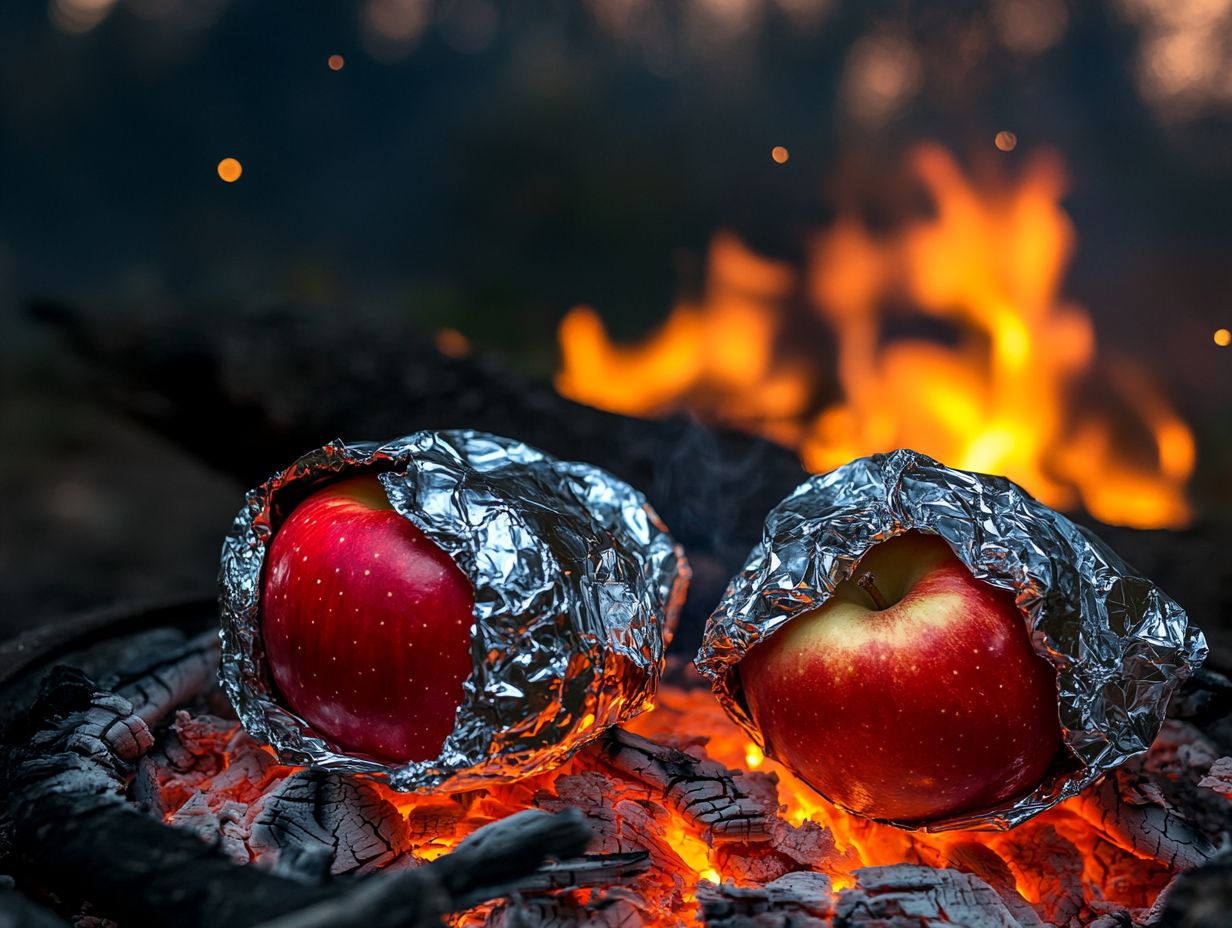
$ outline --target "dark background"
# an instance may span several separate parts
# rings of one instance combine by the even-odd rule
[[[327,4],[184,0],[55,0],[0,5],[0,509],[0,635],[12,634],[77,608],[212,589],[219,543],[245,488],[229,469],[206,463],[99,386],[125,371],[122,352],[85,360],[29,309],[41,300],[72,308],[94,331],[215,345],[272,307],[305,332],[370,332],[374,350],[447,327],[463,332],[477,353],[533,379],[552,374],[557,320],[578,302],[597,306],[617,337],[634,338],[664,318],[676,295],[696,287],[709,236],[728,227],[763,254],[797,260],[808,232],[825,227],[846,178],[889,176],[915,142],[939,140],[968,165],[998,157],[1010,168],[1043,145],[1058,151],[1068,168],[1078,249],[1062,290],[1092,313],[1100,352],[1126,357],[1150,374],[1197,433],[1199,458],[1191,493],[1198,516],[1187,534],[1154,534],[1142,549],[1186,564],[1177,599],[1230,603],[1225,548],[1232,505],[1232,349],[1214,345],[1213,331],[1232,324],[1232,81],[1227,80],[1232,3],[1221,0],[974,3],[594,0],[588,3],[391,0]],[[242,178],[223,184],[215,168],[224,156],[242,161]],[[340,385],[365,355],[352,339],[337,374]],[[1228,613],[1206,605],[1198,623],[1222,631]],[[998,130],[1016,132],[1019,147],[1005,154],[992,146]],[[791,150],[786,165],[770,160],[773,145]],[[246,436],[234,435],[234,456],[245,455]]]

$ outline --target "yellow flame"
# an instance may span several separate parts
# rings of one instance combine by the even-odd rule
[[[1114,401],[1097,406],[1080,401],[1079,377],[1090,376],[1095,354],[1094,332],[1087,310],[1060,296],[1060,285],[1074,247],[1074,230],[1060,203],[1066,184],[1061,162],[1048,152],[1033,154],[1016,177],[978,186],[938,146],[924,145],[912,152],[906,168],[935,205],[932,216],[903,223],[891,234],[874,235],[856,211],[841,212],[830,228],[812,238],[803,269],[756,255],[728,231],[712,238],[702,299],[679,302],[658,331],[638,346],[615,345],[595,310],[580,306],[566,315],[560,327],[561,365],[555,382],[562,395],[630,416],[689,409],[708,419],[753,430],[796,448],[805,467],[821,473],[860,455],[908,446],[959,468],[1004,474],[1055,508],[1080,505],[1105,522],[1147,527],[1181,525],[1190,517],[1183,489],[1196,459],[1191,430],[1141,372],[1111,363],[1094,370],[1112,389]],[[802,303],[827,322],[838,348],[833,372],[841,397],[817,411],[823,362],[790,354],[791,310]],[[953,344],[920,337],[886,338],[887,322],[905,303],[953,329]]]
[[[746,747],[745,756],[746,765],[751,769],[755,770],[760,767],[765,759],[765,755],[755,743],[749,742]]]

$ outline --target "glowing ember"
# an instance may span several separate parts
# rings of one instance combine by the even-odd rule
[[[331,789],[352,804],[350,813],[328,813],[316,803],[310,828],[333,834],[335,874],[411,866],[439,857],[480,826],[527,808],[581,807],[594,832],[591,853],[645,852],[651,865],[617,884],[576,889],[556,897],[561,906],[618,905],[631,908],[632,923],[671,926],[699,923],[699,897],[714,891],[702,881],[754,888],[793,873],[815,872],[827,879],[837,902],[845,890],[860,886],[860,867],[913,864],[964,871],[986,882],[1012,907],[1030,905],[1045,922],[1086,924],[1102,913],[1144,913],[1177,870],[1194,864],[1185,847],[1141,840],[1132,818],[1151,805],[1151,790],[1201,789],[1198,778],[1219,768],[1212,746],[1197,730],[1172,721],[1141,765],[1007,833],[952,832],[941,835],[915,834],[857,819],[835,809],[759,751],[727,717],[706,690],[669,687],[659,693],[658,707],[634,721],[628,731],[736,770],[735,785],[775,823],[769,841],[721,840],[667,796],[613,761],[599,744],[586,749],[557,771],[509,785],[463,794],[420,796],[396,793],[362,777],[337,777]],[[144,780],[153,784],[166,820],[216,841],[237,860],[271,862],[270,828],[295,831],[276,800],[295,796],[297,768],[281,766],[233,721],[181,714],[165,746],[145,762]],[[1226,798],[1210,788],[1203,793],[1214,820],[1226,823]],[[363,818],[358,840],[341,838],[346,814]],[[462,914],[455,924],[479,925],[490,912],[485,907]],[[1121,795],[1147,776],[1154,777],[1140,795]],[[1184,833],[1184,825],[1170,820],[1167,834]]]
[[[614,345],[594,309],[579,306],[566,315],[558,331],[563,360],[555,382],[561,394],[591,405],[631,415],[656,415],[686,409],[710,420],[749,429],[796,448],[805,466],[819,473],[861,455],[908,446],[958,468],[1005,474],[1054,508],[1084,507],[1101,521],[1145,527],[1181,525],[1190,517],[1183,490],[1196,456],[1191,432],[1147,377],[1129,365],[1110,360],[1093,369],[1094,336],[1088,312],[1058,294],[1075,236],[1060,202],[1065,184],[1057,158],[1036,153],[1015,179],[975,185],[944,150],[924,145],[909,157],[909,172],[935,205],[931,216],[906,220],[888,233],[874,235],[856,209],[841,212],[831,227],[813,238],[804,269],[753,254],[727,231],[713,237],[702,300],[679,302],[658,332],[640,346]],[[821,360],[799,353],[801,321],[790,312],[802,302],[827,323],[838,349],[833,375],[840,397],[827,402]],[[903,333],[903,306],[950,334],[948,340]],[[1098,379],[1109,398],[1098,403],[1081,396],[1083,378]]]

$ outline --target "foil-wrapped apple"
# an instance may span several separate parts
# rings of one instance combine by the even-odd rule
[[[903,450],[864,458],[803,484],[769,514],[760,542],[709,620],[696,663],[729,713],[762,747],[828,799],[855,814],[904,827],[931,830],[1013,826],[1085,788],[1105,772],[1149,746],[1159,728],[1170,696],[1206,655],[1205,641],[1180,607],[1092,535],[1003,478],[950,469],[918,453]]]
[[[332,444],[306,455],[250,493],[223,547],[221,582],[222,683],[247,730],[291,762],[386,776],[394,788],[459,790],[527,776],[554,767],[606,728],[631,718],[651,703],[690,572],[682,551],[640,493],[597,467],[558,460],[514,440],[469,431],[423,432],[383,444]]]

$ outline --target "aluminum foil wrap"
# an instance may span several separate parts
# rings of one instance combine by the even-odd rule
[[[533,775],[556,766],[607,727],[629,719],[650,705],[690,574],[685,557],[643,495],[596,466],[558,460],[517,441],[471,431],[420,432],[384,444],[335,442],[308,454],[249,493],[223,546],[220,577],[222,684],[249,734],[274,747],[284,762],[312,764],[340,771],[385,775],[393,788],[411,791],[435,789],[463,790]],[[453,727],[438,759],[398,766],[351,756],[312,732],[307,723],[278,703],[265,662],[260,627],[261,574],[266,550],[283,517],[312,490],[339,477],[376,471],[392,505],[456,561],[475,587],[471,673]]]
[[[913,529],[942,536],[976,577],[1013,591],[1037,652],[1057,667],[1060,717],[1070,756],[1031,794],[998,808],[919,825],[891,823],[931,831],[965,828],[1010,828],[1075,794],[1130,757],[1147,749],[1159,730],[1171,694],[1207,655],[1204,637],[1175,602],[1127,565],[1096,536],[1040,503],[1008,479],[950,469],[920,453],[902,449],[857,460],[802,484],[768,515],[760,541],[710,617],[696,662],[728,713],[764,748],[764,744],[743,704],[734,667],[750,649],[799,614],[818,608],[854,570],[858,560],[874,545]]]

